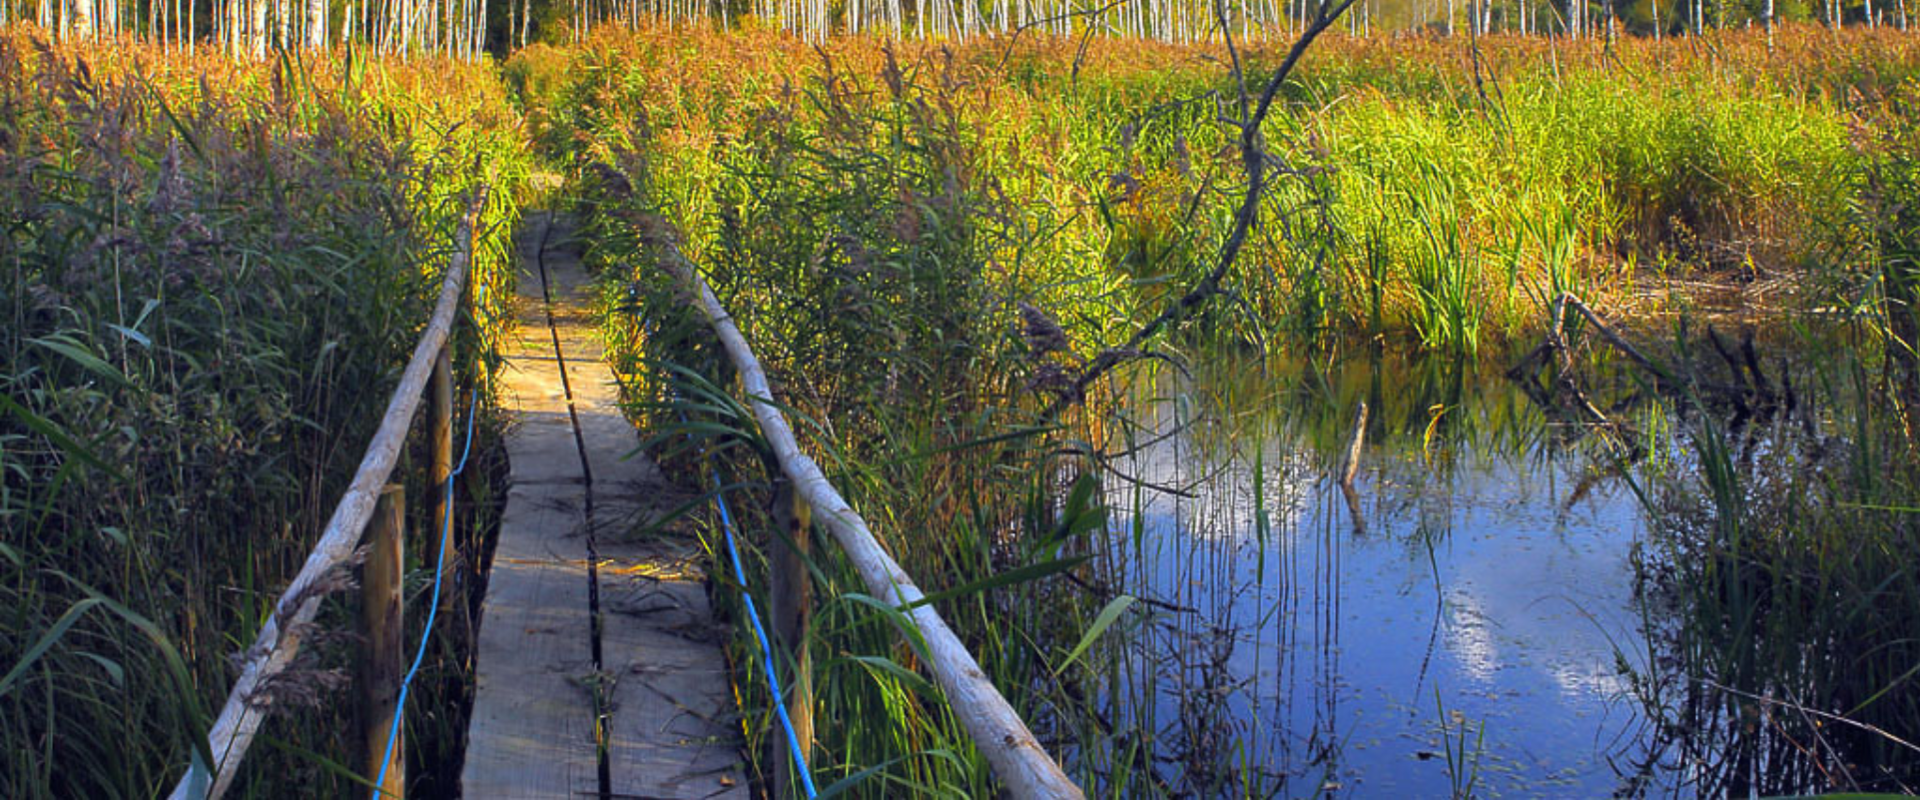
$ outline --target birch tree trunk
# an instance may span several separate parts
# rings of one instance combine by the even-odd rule
[[[306,39],[309,48],[316,51],[327,49],[327,39],[329,3],[325,0],[308,0],[306,26],[307,24]]]
[[[74,34],[83,39],[92,39],[93,18],[91,5],[93,0],[72,0],[72,22]]]

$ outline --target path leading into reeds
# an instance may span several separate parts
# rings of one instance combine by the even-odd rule
[[[721,647],[727,636],[708,604],[700,549],[690,537],[636,536],[645,522],[682,501],[650,460],[634,455],[639,438],[616,405],[617,394],[589,306],[590,285],[565,222],[533,214],[519,235],[518,331],[509,342],[502,405],[512,417],[506,435],[511,484],[484,602],[475,667],[477,687],[462,782],[465,798],[697,797],[747,797],[737,719]]]

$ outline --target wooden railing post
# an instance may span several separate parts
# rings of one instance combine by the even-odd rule
[[[437,578],[443,581],[439,607],[444,612],[452,607],[456,593],[446,590],[444,582],[447,572],[458,568],[456,552],[443,552],[454,546],[449,519],[453,513],[452,502],[447,486],[452,470],[453,444],[453,391],[451,367],[453,345],[450,339],[440,351],[434,364],[431,380],[432,400],[432,416],[430,431],[433,453],[431,474],[433,498],[432,528],[426,541],[436,542],[426,554],[441,566]]]
[[[395,737],[390,754],[387,749],[389,734],[394,725],[403,666],[403,623],[402,592],[405,489],[396,483],[384,486],[366,531],[367,552],[362,581],[363,618],[362,631],[366,641],[359,675],[366,753],[361,763],[369,781],[376,780],[385,765],[385,780],[378,788],[383,800],[403,799],[405,782],[404,729]]]
[[[792,483],[783,477],[778,480],[772,510],[776,531],[770,550],[771,577],[769,595],[777,651],[792,655],[792,681],[785,699],[789,718],[803,755],[810,756],[813,739],[811,667],[806,641],[811,614],[811,585],[806,563],[810,548],[811,511],[804,498],[795,491]],[[802,796],[792,784],[795,766],[790,748],[776,737],[775,745],[779,755],[774,761],[774,797],[783,799]]]

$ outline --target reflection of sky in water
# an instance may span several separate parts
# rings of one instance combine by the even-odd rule
[[[1456,452],[1450,471],[1423,462],[1418,437],[1367,451],[1357,489],[1366,530],[1357,532],[1343,494],[1327,480],[1307,447],[1275,436],[1264,445],[1267,531],[1255,526],[1251,449],[1226,468],[1183,434],[1148,448],[1118,467],[1152,484],[1194,487],[1194,499],[1134,490],[1110,480],[1116,523],[1123,528],[1137,502],[1148,529],[1125,585],[1155,598],[1197,609],[1197,614],[1157,616],[1168,627],[1184,616],[1185,635],[1156,624],[1147,652],[1166,654],[1156,679],[1155,729],[1166,729],[1178,714],[1177,694],[1202,682],[1214,625],[1235,628],[1235,642],[1223,662],[1234,733],[1289,779],[1282,795],[1309,795],[1324,783],[1339,784],[1334,796],[1445,796],[1451,788],[1437,723],[1456,714],[1486,730],[1478,793],[1488,796],[1607,796],[1619,783],[1607,758],[1624,754],[1637,722],[1616,665],[1615,642],[1633,659],[1639,644],[1627,550],[1645,525],[1635,498],[1619,481],[1605,481],[1567,505],[1593,459],[1581,456],[1547,457],[1535,445],[1508,456]]]

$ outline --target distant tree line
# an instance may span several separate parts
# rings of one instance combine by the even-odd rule
[[[1313,14],[1313,0],[497,0],[175,0],[0,0],[0,18],[11,24],[32,23],[55,37],[84,39],[128,36],[189,50],[212,45],[236,56],[264,57],[279,49],[323,50],[351,45],[391,54],[435,53],[471,59],[486,51],[500,54],[536,41],[564,42],[576,39],[594,25],[658,23],[771,26],[817,41],[834,34],[873,33],[903,38],[957,38],[1025,31],[1070,34],[1089,32],[1181,42],[1215,39],[1225,32],[1249,41],[1269,34],[1291,35]],[[1442,35],[1506,33],[1571,37],[1684,35],[1731,27],[1770,27],[1783,21],[1815,21],[1828,25],[1909,26],[1908,0],[1581,0],[1358,0],[1343,23],[1354,36],[1413,30]]]

